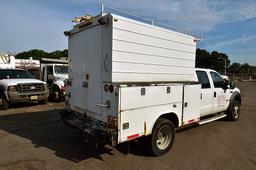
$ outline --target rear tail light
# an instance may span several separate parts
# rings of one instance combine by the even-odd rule
[[[114,90],[114,86],[113,85],[109,85],[108,89],[109,87],[109,91],[111,94]]]
[[[106,83],[104,87],[105,92],[108,92],[109,87],[108,86]]]
[[[117,128],[117,121],[118,123],[117,119],[118,121],[117,117],[112,116],[108,116],[108,127],[111,128]]]
[[[115,92],[117,88],[113,85],[111,83],[110,85],[106,84],[104,86],[104,91],[107,92],[109,91],[111,93]]]

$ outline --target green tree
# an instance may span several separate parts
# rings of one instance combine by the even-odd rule
[[[236,62],[232,64],[229,69],[230,72],[237,74],[240,72],[241,64],[240,63],[236,63]]]
[[[19,53],[15,56],[15,58],[20,59],[27,59],[31,57],[34,59],[40,60],[42,58],[50,58],[59,59],[64,57],[68,57],[68,50],[66,49],[62,50],[64,51],[58,50],[54,51],[49,53],[42,50],[36,49],[31,49],[33,50],[26,51]]]
[[[227,67],[230,63],[229,56],[224,53],[220,53],[216,51],[212,51],[211,53],[203,49],[199,49],[199,47],[196,51],[196,67],[201,68],[209,68],[214,70],[221,71],[225,69],[225,63]]]
[[[15,56],[15,58],[20,59],[27,59],[31,57],[34,59],[39,59],[47,57],[48,53],[42,50],[37,49],[33,49],[33,50],[26,51],[19,53]]]
[[[196,51],[196,67],[199,68],[210,68],[210,60],[209,62],[210,57],[210,53],[207,51],[203,49],[199,49],[199,47]]]

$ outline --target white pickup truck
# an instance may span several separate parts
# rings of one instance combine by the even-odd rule
[[[101,14],[95,17],[81,17],[81,23],[75,25],[73,29],[64,33],[69,39],[69,77],[66,82],[67,90],[66,109],[61,114],[62,120],[68,125],[79,129],[94,140],[103,143],[109,143],[114,146],[118,144],[142,137],[146,138],[153,154],[162,155],[169,151],[173,144],[175,136],[175,129],[190,124],[202,124],[226,117],[230,120],[234,121],[238,119],[240,114],[241,98],[240,92],[233,83],[224,81],[216,71],[205,69],[195,69],[196,38],[192,36],[165,29],[112,14]]]
[[[11,103],[24,102],[38,101],[38,102],[43,104],[47,103],[49,94],[48,85],[44,82],[40,80],[35,79],[33,76],[26,71],[21,69],[0,69],[0,109],[3,110],[8,109]]]

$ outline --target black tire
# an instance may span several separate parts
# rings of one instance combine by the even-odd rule
[[[59,94],[61,94],[59,89],[54,89],[52,94],[52,98],[54,102],[61,102],[62,98],[61,100],[61,95]]]
[[[49,99],[43,99],[45,100],[41,100],[40,99],[39,104],[45,105],[43,104],[47,104],[48,100]]]
[[[7,110],[9,108],[9,104],[4,95],[2,94],[0,94],[0,99],[1,101],[0,106],[0,110]]]
[[[240,115],[240,109],[241,105],[240,101],[236,100],[235,100],[231,102],[229,107],[227,111],[226,112],[227,116],[227,120],[232,121],[237,121],[239,119]]]
[[[150,148],[153,154],[157,156],[160,156],[170,151],[171,148],[173,144],[175,137],[175,131],[173,123],[169,120],[164,118],[159,118],[156,122],[152,132],[152,134],[150,137]]]

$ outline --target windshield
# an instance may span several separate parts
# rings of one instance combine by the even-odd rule
[[[55,70],[54,68],[56,74],[68,74],[68,66],[55,66]]]
[[[24,70],[0,70],[0,79],[8,79],[23,78],[27,79],[31,78],[35,78],[33,76],[26,71]]]

